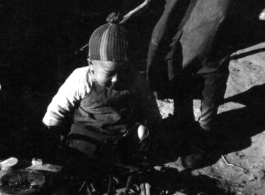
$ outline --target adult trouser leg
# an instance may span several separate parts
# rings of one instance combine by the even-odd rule
[[[217,114],[218,108],[222,101],[223,101],[226,88],[226,84],[228,76],[228,73],[224,72],[214,72],[216,73],[211,73],[203,75],[203,76],[205,80],[204,87],[202,94],[203,98],[201,106],[201,115],[199,118],[199,122],[202,129],[206,131],[212,131],[212,127],[215,121]]]
[[[175,87],[176,87],[175,91],[174,104],[174,114],[177,118],[179,124],[185,125],[185,126],[190,124],[194,122],[195,120],[193,109],[193,100],[192,93],[190,90],[192,86],[190,86],[192,77],[191,75],[184,75],[182,78],[177,81],[178,82]]]
[[[147,79],[152,89],[152,90],[156,90],[155,88],[158,81],[157,80],[157,70],[158,68],[156,63],[158,56],[159,52],[161,56],[161,51],[159,51],[159,48],[165,37],[166,32],[169,25],[169,21],[177,2],[180,0],[167,0],[165,6],[164,11],[162,15],[153,30],[152,37],[149,46],[148,54],[147,59]]]

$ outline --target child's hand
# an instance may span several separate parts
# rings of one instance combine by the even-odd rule
[[[147,138],[149,136],[149,132],[148,128],[144,127],[146,126],[140,125],[138,128],[138,137],[140,140],[140,142]]]
[[[265,7],[261,13],[260,12],[259,19],[261,20],[265,20]]]

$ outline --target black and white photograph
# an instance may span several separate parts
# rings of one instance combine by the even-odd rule
[[[259,0],[69,0],[3,0],[0,5],[0,195],[265,195],[265,0]]]

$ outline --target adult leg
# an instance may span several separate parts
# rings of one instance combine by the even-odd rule
[[[178,123],[184,127],[184,126],[189,125],[195,121],[194,113],[193,108],[193,95],[191,90],[192,86],[192,79],[193,79],[191,74],[183,74],[181,78],[179,79],[178,79],[175,91],[174,104],[174,116],[176,116]]]
[[[218,70],[215,72],[203,75],[205,81],[204,84],[204,88],[202,94],[203,98],[201,106],[201,116],[199,117],[199,121],[201,128],[205,131],[209,132],[213,131],[213,125],[215,122],[219,105],[221,104],[224,98],[224,96],[226,88],[226,84],[228,77],[228,62],[222,66],[226,66],[222,70]]]
[[[154,28],[149,46],[147,61],[147,79],[149,82],[152,89],[153,90],[155,90],[157,78],[157,68],[155,62],[157,60],[157,56],[159,47],[165,36],[166,31],[169,26],[170,18],[171,16],[174,11],[176,5],[179,0],[167,0],[165,6],[164,11],[162,15]]]
[[[193,101],[193,95],[191,90],[193,81],[193,77],[192,70],[184,69],[183,62],[183,46],[186,47],[185,43],[183,44],[180,40],[182,36],[183,32],[183,28],[192,13],[193,9],[197,2],[197,0],[191,0],[189,1],[182,2],[182,9],[178,10],[178,14],[181,15],[176,34],[175,34],[170,45],[170,50],[167,54],[166,59],[168,71],[168,77],[172,84],[173,88],[172,90],[175,90],[174,95],[174,115],[176,115],[179,123],[182,124],[190,124],[194,122]]]

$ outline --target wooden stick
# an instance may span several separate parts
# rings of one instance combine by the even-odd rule
[[[128,13],[124,16],[122,22],[121,20],[120,24],[124,24],[133,16],[138,15],[136,14],[142,11],[148,7],[149,4],[150,6],[150,0],[145,0],[143,3]]]

